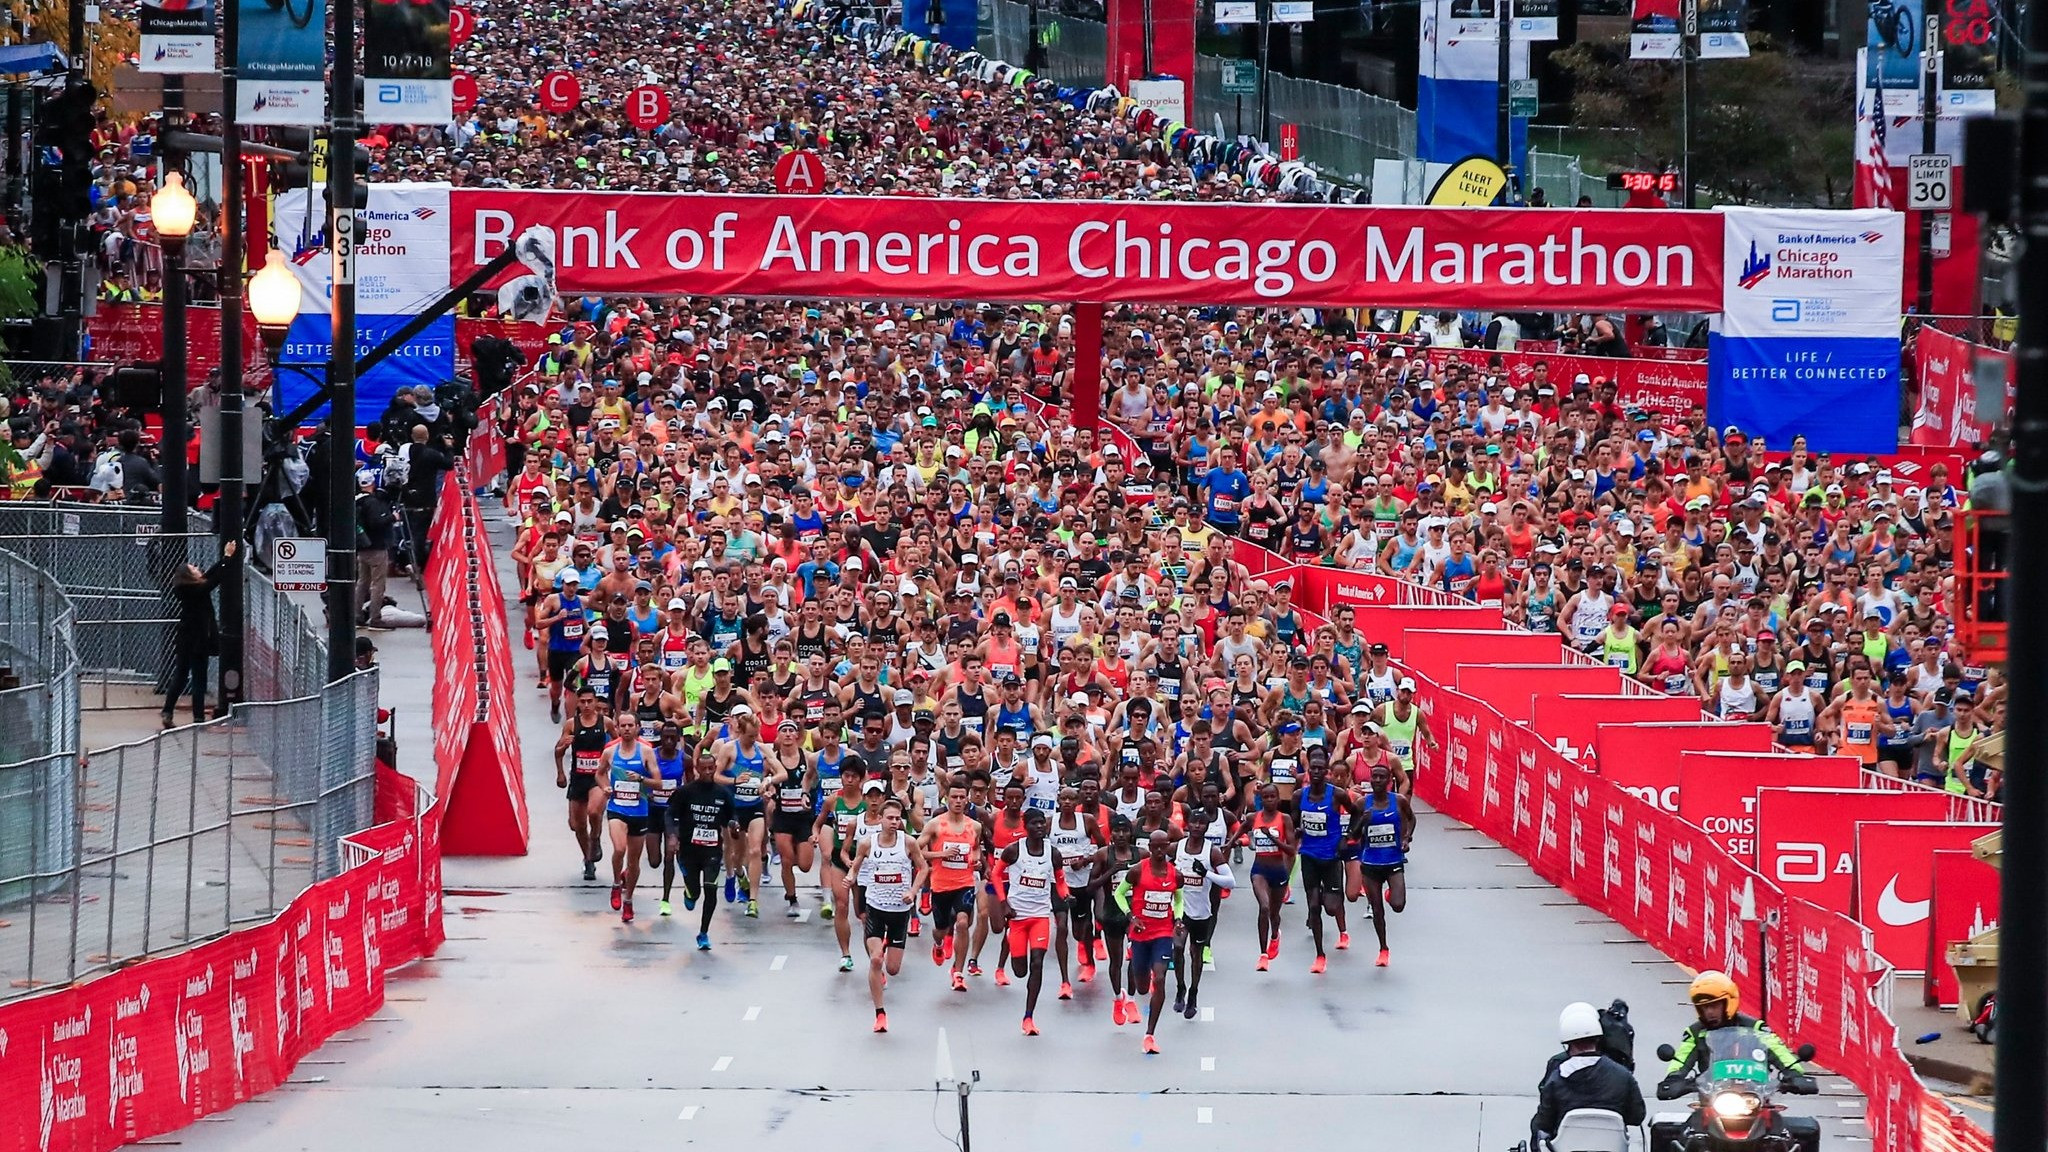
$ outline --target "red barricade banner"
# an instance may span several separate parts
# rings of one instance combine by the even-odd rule
[[[1669,811],[1676,811],[1680,753],[1700,749],[1767,752],[1773,748],[1773,732],[1767,724],[1731,724],[1718,721],[1696,721],[1692,722],[1617,724],[1600,725],[1594,736],[1591,766],[1617,785]]]
[[[89,344],[87,359],[95,362],[128,364],[161,359],[163,318],[160,304],[99,304],[95,315],[85,321]],[[196,388],[206,383],[209,373],[219,365],[221,345],[221,320],[218,308],[192,306],[187,310],[187,367],[190,384]],[[260,345],[254,317],[244,312],[244,367],[250,369],[263,363],[257,352]]]
[[[1355,607],[1354,626],[1372,642],[1385,642],[1396,659],[1405,660],[1410,633],[1446,629],[1481,629],[1502,627],[1500,609],[1475,605],[1460,606],[1415,604],[1411,605],[1380,605]]]
[[[1319,566],[1292,565],[1296,601],[1325,614],[1337,604],[1364,605],[1397,605],[1408,603],[1408,590],[1414,586],[1394,578],[1368,572]],[[1239,544],[1240,552],[1252,546]]]
[[[1559,691],[1538,693],[1533,700],[1531,725],[1547,742],[1566,741],[1569,749],[1566,754],[1577,762],[1587,755],[1600,725],[1696,721],[1701,713],[1696,699],[1666,696],[1660,694],[1634,695],[1585,694]]]
[[[1855,757],[1685,750],[1678,755],[1677,815],[1707,833],[1734,859],[1754,868],[1757,857],[1756,791],[1762,787],[1857,788],[1863,768]]]
[[[451,281],[459,281],[498,254],[530,225],[554,231],[563,293],[939,299],[1099,300],[1108,286],[1120,302],[1350,306],[1378,300],[1419,308],[1521,307],[1538,295],[1555,310],[1714,312],[1723,308],[1723,219],[1713,212],[1592,210],[1537,214],[1514,209],[1374,207],[1124,201],[1013,201],[456,189],[451,194]]]
[[[1460,665],[1457,678],[1457,691],[1489,701],[1507,719],[1518,724],[1526,723],[1533,714],[1534,699],[1539,694],[1564,692],[1591,695],[1610,695],[1619,692],[1621,675],[1618,670],[1604,665],[1512,664],[1483,663]]]
[[[1968,824],[1939,820],[1932,822],[1860,822],[1855,829],[1856,874],[1855,917],[1872,932],[1874,949],[1902,974],[1926,973],[1930,966],[1929,948],[1932,932],[1929,919],[1934,890],[1932,871],[1933,853],[1943,850],[1967,851],[1974,840],[1998,829],[2000,825]]]
[[[1914,337],[1915,372],[1921,389],[1920,400],[1912,421],[1911,443],[1931,447],[1975,446],[1987,441],[1991,428],[1976,419],[1977,395],[1975,366],[1980,361],[1996,364],[2006,384],[2002,412],[2010,418],[2016,381],[2016,364],[2010,353],[1977,344],[1931,327],[1922,327]]]
[[[1757,791],[1758,871],[1791,895],[1845,915],[1854,909],[1856,824],[1867,821],[1923,821],[1944,819],[1947,807],[1942,793],[1835,789],[1766,787]]]
[[[1497,352],[1479,348],[1463,349],[1429,348],[1426,355],[1433,364],[1457,362],[1487,370],[1497,356],[1508,383],[1522,396],[1543,382],[1556,389],[1560,397],[1569,395],[1577,375],[1585,374],[1595,383],[1613,383],[1617,388],[1616,403],[1625,408],[1641,408],[1663,419],[1663,423],[1678,424],[1694,410],[1705,411],[1707,395],[1707,366],[1703,359],[1632,358],[1624,359],[1541,352]]]
[[[452,855],[524,855],[529,842],[530,826],[514,703],[517,683],[505,623],[505,605],[478,504],[469,489],[466,465],[460,464],[446,475],[433,527],[434,550],[428,558],[427,589],[437,666],[433,707],[438,795],[442,797],[441,850]]]
[[[1925,1003],[1929,1006],[1951,1007],[1960,1003],[1960,990],[1954,969],[1947,960],[1948,947],[1998,926],[2000,914],[2000,873],[1966,850],[1938,850],[1933,853],[1930,949],[1931,960],[1925,979]]]
[[[1404,666],[1418,676],[1440,681],[1455,681],[1459,665],[1495,661],[1522,663],[1555,662],[1561,658],[1562,640],[1556,633],[1513,632],[1475,628],[1456,629],[1444,628],[1409,632],[1414,641],[1404,655]]]
[[[1935,465],[1941,465],[1945,471],[1945,484],[1961,489],[1974,454],[1967,449],[1902,445],[1895,453],[1853,454],[1835,454],[1833,462],[1838,471],[1855,462],[1867,462],[1878,470],[1892,473],[1899,485],[1926,488],[1935,483]],[[1764,453],[1766,463],[1783,462],[1789,459],[1789,452],[1775,450]]]

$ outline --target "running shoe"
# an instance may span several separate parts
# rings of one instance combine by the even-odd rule
[[[758,918],[759,912],[758,900],[748,899],[745,906],[745,915],[749,918]]]
[[[1183,1012],[1184,1017],[1191,1020],[1196,1018],[1199,1011],[1197,1003],[1198,990],[1190,989]]]
[[[699,897],[697,893],[686,888],[684,899],[684,905],[685,909],[691,911],[695,910]]]
[[[582,879],[587,882],[596,880],[595,861],[585,860]]]
[[[1102,939],[1097,938],[1094,944],[1093,950],[1094,958],[1097,962],[1102,962],[1107,961],[1108,957],[1106,945]]]
[[[733,876],[728,875],[724,880],[723,896],[728,905],[737,901],[737,890],[736,881]]]
[[[955,951],[954,933],[948,932],[945,936],[943,940],[944,953],[945,961],[949,962],[953,959]]]
[[[560,724],[562,720],[562,712],[559,702],[551,704],[551,718],[554,723]]]
[[[1096,965],[1091,961],[1084,959],[1078,964],[1078,981],[1082,983],[1091,982],[1096,972]]]
[[[931,891],[927,889],[920,892],[918,908],[920,916],[930,916],[932,909]]]
[[[963,976],[960,972],[953,972],[951,978],[951,985],[953,990],[957,992],[963,992],[968,989]]]
[[[1281,933],[1277,926],[1274,930],[1267,949],[1267,957],[1276,959],[1280,951],[1281,939]]]
[[[1142,1050],[1147,1054],[1159,1054],[1160,1049],[1153,1035],[1148,1034],[1143,1038]]]
[[[1073,997],[1073,987],[1071,983],[1063,981],[1060,986],[1058,997],[1061,1000],[1071,1000]]]
[[[623,900],[623,889],[621,885],[616,884],[611,887],[610,896],[610,905],[612,909],[616,911],[621,909]]]
[[[621,915],[622,922],[631,923],[635,919],[635,915],[633,907],[630,901],[625,901],[622,906]]]
[[[999,965],[995,971],[994,981],[995,985],[1000,987],[1009,985],[1011,981],[1009,973],[1009,969],[1005,966]]]
[[[1040,1034],[1039,1030],[1030,1016],[1025,1016],[1022,1021],[1022,1034],[1028,1036],[1036,1036]]]
[[[835,917],[835,910],[833,904],[827,903],[820,907],[819,914],[822,920],[827,921],[832,921]]]
[[[794,919],[799,917],[801,913],[797,899],[793,896],[786,901],[786,910],[785,914],[787,918]]]
[[[663,899],[658,902],[658,916],[666,918],[672,915],[672,907],[669,900]]]
[[[1350,946],[1350,934],[1347,931],[1339,933],[1336,945],[1337,950],[1348,950]]]
[[[751,888],[744,875],[736,877],[738,893],[740,897],[751,899],[752,895]]]
[[[1266,954],[1262,952],[1257,961],[1256,970],[1261,972],[1268,971],[1270,962],[1269,958]]]
[[[945,962],[944,948],[942,944],[935,942],[932,948],[932,961],[935,966],[943,966]]]
[[[1205,966],[1213,964],[1214,960],[1212,947],[1208,945],[1204,945],[1202,955],[1202,961]]]
[[[852,971],[854,967],[854,961],[851,955],[843,955],[839,967],[839,971],[843,973]]]
[[[1123,1026],[1126,1022],[1125,1006],[1124,1001],[1120,996],[1113,1000],[1112,1007],[1112,1015],[1113,1023],[1117,1026]]]
[[[888,1030],[887,1018],[885,1010],[876,1009],[873,1027],[873,1032],[878,1033],[886,1033]]]
[[[1187,1000],[1185,990],[1177,990],[1173,1002],[1172,1011],[1176,1014],[1182,1014],[1185,1010],[1187,1006]]]
[[[712,946],[710,938],[707,933],[700,932],[696,937],[696,945],[699,951],[707,951],[711,950]]]
[[[1385,967],[1389,966],[1390,960],[1389,950],[1385,949],[1380,949],[1377,954],[1375,965],[1377,967]]]
[[[908,926],[908,936],[914,938],[921,937],[921,929],[922,919],[918,916],[912,916],[909,921]]]
[[[965,967],[967,976],[977,978],[982,975],[982,970],[977,959],[970,958]]]
[[[1326,971],[1327,961],[1325,956],[1319,954],[1312,962],[1310,970],[1311,974],[1321,974]]]

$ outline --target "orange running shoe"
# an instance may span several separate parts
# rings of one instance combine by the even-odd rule
[[[1263,953],[1259,957],[1257,963],[1257,970],[1262,972],[1269,970],[1269,957]]]
[[[1031,1017],[1027,1016],[1022,1019],[1022,1034],[1028,1036],[1035,1036],[1040,1034],[1038,1029]]]
[[[1058,998],[1062,1000],[1071,1000],[1073,996],[1073,987],[1071,983],[1063,981],[1060,986]]]
[[[1312,963],[1310,970],[1311,974],[1321,974],[1325,972],[1327,964],[1326,957],[1322,955],[1317,955]]]
[[[630,901],[624,901],[622,907],[621,916],[622,922],[631,923],[635,919],[635,915],[633,907]]]
[[[1142,1050],[1148,1054],[1159,1054],[1160,1049],[1154,1036],[1148,1034],[1143,1038]]]
[[[1348,932],[1340,932],[1336,946],[1338,950],[1348,950],[1350,946],[1350,936]]]
[[[1124,1001],[1120,996],[1112,1001],[1112,1015],[1113,1023],[1117,1026],[1123,1026],[1126,1022],[1125,1016]]]
[[[1084,959],[1079,963],[1077,976],[1080,983],[1088,983],[1093,979],[1096,970],[1094,962]]]
[[[886,1012],[882,1010],[878,1009],[875,1014],[873,1028],[873,1032],[878,1033],[886,1033],[888,1030]]]
[[[957,992],[962,992],[966,991],[966,982],[961,972],[955,971],[952,975],[951,981],[953,990]]]
[[[1390,956],[1388,949],[1382,949],[1378,952],[1375,964],[1378,967],[1385,967],[1389,966]]]
[[[619,885],[615,885],[611,887],[610,896],[610,905],[612,909],[616,911],[621,909],[623,900],[623,888]]]
[[[994,980],[995,985],[1000,986],[1007,986],[1011,981],[1008,966],[998,966],[995,971]]]
[[[1108,960],[1108,953],[1103,939],[1097,938],[1094,943],[1093,951],[1094,955],[1094,959],[1098,962],[1102,962]]]

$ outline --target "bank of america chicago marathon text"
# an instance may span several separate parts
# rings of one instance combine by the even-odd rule
[[[1282,299],[1302,286],[1335,280],[1343,261],[1336,243],[1323,239],[1178,236],[1170,222],[1134,229],[1128,221],[1087,221],[1062,237],[965,231],[958,218],[933,231],[805,228],[789,215],[776,215],[756,258],[745,260],[755,247],[737,227],[739,212],[719,212],[708,229],[674,228],[663,240],[659,263],[672,270],[722,272],[749,262],[762,273],[972,277],[1012,281],[1043,278],[1048,240],[1065,265],[1052,273],[1089,280],[1244,283],[1259,297]],[[1690,287],[1696,283],[1699,260],[1692,244],[1604,244],[1574,226],[1568,240],[1547,234],[1537,243],[1471,241],[1418,225],[1390,230],[1373,224],[1362,231],[1362,283],[1448,286],[1486,284],[1535,288],[1591,285]],[[634,271],[655,263],[639,247],[643,228],[622,225],[617,210],[606,210],[602,225],[562,225],[555,238],[560,267]],[[483,208],[475,211],[472,262],[483,265],[509,245],[519,228],[511,212]]]

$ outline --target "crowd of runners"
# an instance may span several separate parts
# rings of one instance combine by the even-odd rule
[[[1437,742],[1403,674],[1340,605],[1323,623],[1232,557],[1238,539],[1298,562],[1383,572],[1486,603],[1719,716],[1771,722],[1786,746],[1833,750],[1952,791],[1995,796],[1999,779],[1972,752],[2002,721],[2002,691],[1948,642],[1942,599],[1963,492],[1939,469],[1916,487],[1868,464],[1790,449],[1782,463],[1736,430],[1625,409],[1590,375],[1514,390],[1479,366],[1434,367],[1346,312],[1131,308],[1114,311],[1104,350],[1105,414],[1133,443],[1074,426],[1062,407],[1074,365],[1072,318],[1057,305],[565,298],[559,336],[499,409],[513,461],[506,490],[535,683],[561,727],[554,758],[584,879],[606,868],[622,920],[650,888],[697,916],[698,948],[713,947],[719,912],[828,920],[847,973],[865,965],[880,1032],[886,986],[916,946],[962,991],[990,964],[995,984],[1021,981],[1028,1035],[1050,964],[1062,999],[1100,976],[1117,1025],[1144,1023],[1147,1051],[1167,1006],[1193,1017],[1208,964],[1270,968],[1286,936],[1317,974],[1363,917],[1389,964],[1388,920],[1405,906],[1414,778],[1431,769]],[[836,16],[777,6],[617,4],[570,14],[530,0],[487,13],[457,61],[483,83],[483,103],[453,130],[391,135],[379,159],[392,175],[518,186],[753,191],[788,147],[818,147],[839,191],[1025,197],[1287,198],[1280,174],[1190,140],[1125,102],[1020,81],[987,62],[892,37],[852,36]],[[673,86],[677,115],[649,134],[624,125],[615,94],[646,80]],[[600,99],[553,118],[529,101],[538,74],[566,63]],[[1257,956],[1214,955],[1218,913],[1256,920]],[[1561,317],[1562,326],[1611,332],[1616,317]]]

